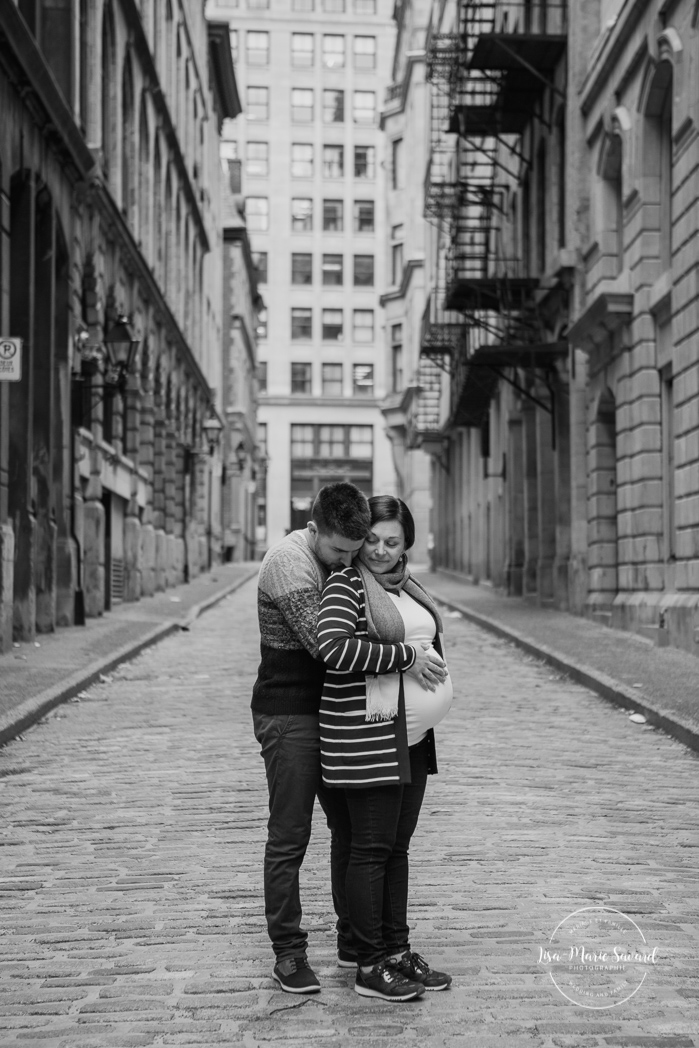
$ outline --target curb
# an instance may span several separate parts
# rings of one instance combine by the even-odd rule
[[[435,593],[434,597],[440,604],[463,615],[467,620],[512,643],[524,651],[540,659],[610,702],[624,709],[643,714],[649,724],[660,729],[694,751],[699,753],[699,729],[675,714],[650,705],[625,685],[597,670],[551,649],[481,613],[475,612],[463,604],[443,598]]]
[[[34,725],[55,707],[68,701],[123,663],[132,660],[147,648],[156,644],[169,635],[180,630],[188,630],[197,618],[255,577],[259,571],[257,567],[241,578],[192,607],[182,619],[160,624],[146,633],[137,641],[123,646],[104,658],[95,661],[68,677],[60,684],[51,687],[30,698],[0,719],[0,747]]]

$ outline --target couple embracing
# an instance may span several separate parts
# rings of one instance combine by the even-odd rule
[[[258,589],[261,660],[252,700],[254,730],[265,763],[270,813],[264,863],[265,914],[276,961],[273,974],[284,992],[317,993],[321,986],[307,959],[307,933],[301,928],[299,873],[310,837],[314,802],[317,795],[331,832],[331,886],[337,918],[338,965],[356,969],[355,991],[361,995],[393,1001],[413,1000],[428,990],[448,989],[452,976],[433,970],[410,945],[407,920],[409,843],[417,823],[428,776],[437,772],[433,729],[452,705],[452,684],[445,665],[440,614],[426,591],[409,573],[406,554],[414,542],[414,522],[406,504],[390,495],[367,499],[353,484],[336,482],[319,490],[306,529],[290,533],[267,553],[261,567]]]

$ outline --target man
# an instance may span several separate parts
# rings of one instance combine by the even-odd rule
[[[322,786],[318,714],[325,671],[324,663],[318,659],[316,632],[321,591],[330,571],[349,566],[370,531],[370,510],[365,497],[353,484],[341,482],[325,486],[318,494],[306,529],[292,532],[268,551],[262,563],[258,585],[258,611],[261,640],[261,660],[252,700],[254,730],[264,760],[269,791],[268,837],[264,862],[265,914],[276,961],[273,974],[283,991],[294,993],[319,992],[319,983],[306,958],[307,934],[301,927],[299,873],[310,838],[313,806],[317,794],[331,830],[331,876],[333,900],[338,917],[338,958],[340,965],[355,966],[346,907],[345,879],[352,833],[343,791]],[[431,656],[418,651],[412,669],[428,669]]]

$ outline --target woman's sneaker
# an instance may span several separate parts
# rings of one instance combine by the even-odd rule
[[[432,970],[425,960],[418,954],[407,950],[398,962],[394,962],[401,975],[408,980],[422,984],[426,990],[431,991],[445,990],[451,986],[452,976],[448,974]]]
[[[372,968],[370,972],[364,973],[358,967],[354,990],[360,995],[367,997],[376,997],[391,1001],[406,1001],[419,997],[424,993],[425,987],[419,982],[408,980],[403,976],[394,962],[387,960],[379,963]]]
[[[320,992],[320,985],[306,958],[302,956],[283,959],[276,964],[273,971],[273,976],[283,991],[298,994]]]

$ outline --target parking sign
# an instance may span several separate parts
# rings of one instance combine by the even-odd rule
[[[18,338],[2,338],[0,341],[0,381],[21,381],[22,339]]]

